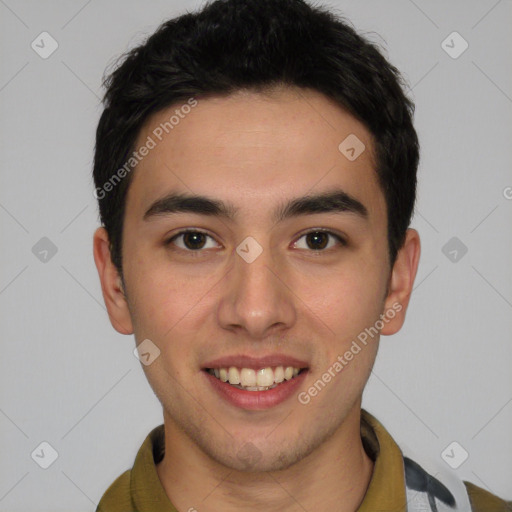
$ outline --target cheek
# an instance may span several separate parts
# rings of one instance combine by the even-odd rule
[[[328,386],[328,390],[323,399],[328,405],[340,400],[340,408],[344,400],[350,402],[362,392],[374,363],[378,348],[379,333],[375,326],[382,311],[382,301],[385,285],[378,272],[357,272],[352,268],[347,268],[332,276],[328,286],[322,294],[318,294],[318,315],[322,316],[323,323],[330,329],[324,329],[325,335],[321,337],[324,342],[324,353],[319,355],[316,371],[316,379],[326,372],[336,375]]]
[[[130,305],[136,319],[134,327],[137,335],[151,338],[152,337],[159,338],[165,336],[173,327],[198,301],[198,292],[193,285],[186,285],[180,277],[174,273],[169,272],[169,269],[162,268],[149,259],[134,259],[134,264],[127,266],[126,278]]]
[[[315,313],[316,317],[322,321],[326,330],[337,339],[345,341],[357,335],[360,331],[374,323],[380,314],[385,293],[386,279],[381,266],[371,262],[365,263],[362,257],[357,258],[343,266],[336,269],[332,269],[323,275],[303,276],[298,283],[298,293],[308,308]]]
[[[205,317],[215,311],[214,305],[225,282],[221,269],[212,269],[208,272],[192,272],[188,269],[180,269],[180,265],[172,265],[165,258],[133,257],[131,262],[126,265],[130,272],[126,274],[130,306],[134,319],[133,323],[137,340],[141,341],[146,338],[151,339],[166,351],[171,351],[175,355],[182,350],[187,351],[187,343],[176,343],[193,337],[204,327]]]

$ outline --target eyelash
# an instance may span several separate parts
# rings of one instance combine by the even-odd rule
[[[345,239],[341,236],[331,231],[324,229],[313,229],[300,235],[296,242],[309,234],[318,233],[324,233],[336,239],[340,246],[344,247],[348,245]],[[206,232],[196,229],[188,229],[178,232],[169,239],[164,242],[164,246],[170,246],[179,237],[189,233],[198,233],[206,236],[214,240],[214,238]],[[203,249],[191,250],[193,249],[184,249],[178,246],[177,250],[184,251],[195,257],[201,256]],[[333,249],[332,247],[328,249],[322,249],[316,250],[310,249],[307,251],[318,255],[323,252],[329,252]]]

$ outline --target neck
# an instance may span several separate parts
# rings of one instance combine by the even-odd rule
[[[360,435],[360,407],[358,403],[334,434],[308,456],[284,470],[268,472],[241,472],[219,464],[199,449],[191,439],[171,421],[165,418],[165,440],[166,452],[164,458],[157,466],[157,473],[168,497],[178,510],[209,512],[221,510],[225,512],[263,510],[267,512],[302,512],[307,509],[322,512],[354,512],[362,501],[372,475],[373,463],[364,450]]]

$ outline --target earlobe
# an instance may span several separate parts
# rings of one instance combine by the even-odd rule
[[[394,334],[399,331],[405,320],[406,311],[408,306],[418,268],[421,248],[419,235],[417,231],[413,229],[408,229],[406,235],[405,241],[398,253],[391,274],[388,292],[385,303],[383,314],[386,315],[387,320],[380,334],[387,335]]]
[[[133,328],[130,314],[121,277],[116,267],[112,262],[108,235],[104,227],[100,227],[95,231],[93,239],[93,253],[96,266],[99,276],[104,300],[112,326],[121,334],[133,334]]]

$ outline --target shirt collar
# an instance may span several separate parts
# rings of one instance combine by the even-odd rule
[[[155,466],[162,460],[165,448],[165,436],[164,425],[162,424],[151,431],[146,438],[138,452],[131,472],[130,489],[132,500],[136,510],[139,512],[178,512],[169,499],[161,483]]]
[[[377,419],[363,409],[361,413],[361,437],[365,450],[374,463],[372,476],[364,498],[357,512],[402,512],[407,510],[406,502],[405,477],[402,452],[391,436]]]

